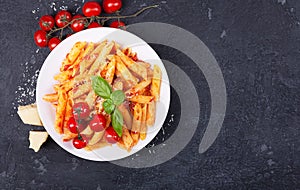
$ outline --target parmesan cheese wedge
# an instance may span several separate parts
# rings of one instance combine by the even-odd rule
[[[30,144],[29,148],[33,149],[36,152],[38,152],[42,144],[46,141],[48,137],[48,133],[44,131],[29,131],[29,138]]]
[[[39,116],[38,113],[36,104],[30,104],[32,105],[20,106],[18,108],[18,112],[17,112],[19,116],[25,125],[26,124],[27,124],[39,126],[43,126]]]

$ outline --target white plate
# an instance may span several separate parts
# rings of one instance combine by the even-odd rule
[[[161,128],[168,112],[170,100],[170,89],[168,76],[164,66],[161,60],[154,50],[143,40],[133,34],[122,30],[111,28],[101,27],[103,28],[88,29],[73,35],[63,41],[48,55],[40,71],[39,77],[37,81],[36,94],[36,98],[39,115],[46,130],[55,142],[64,149],[72,154],[85,159],[96,161],[110,161],[120,159],[136,153],[148,144],[157,134]],[[156,115],[156,120],[153,127],[148,128],[146,140],[141,141],[141,139],[135,147],[129,152],[118,147],[116,144],[91,151],[87,151],[83,149],[77,149],[73,147],[72,142],[62,142],[62,135],[57,134],[54,128],[55,114],[55,110],[51,104],[42,100],[42,97],[46,94],[53,93],[53,85],[57,83],[53,78],[55,74],[59,73],[59,69],[63,60],[72,47],[77,41],[99,42],[105,39],[113,40],[122,45],[122,47],[131,47],[134,52],[137,52],[139,59],[149,62],[151,64],[158,64],[162,71],[162,83],[161,87],[160,100],[157,104]]]

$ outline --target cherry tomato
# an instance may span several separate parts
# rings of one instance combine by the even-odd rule
[[[96,132],[99,132],[105,129],[106,125],[106,118],[101,114],[96,114],[90,122],[89,125],[92,130]]]
[[[82,149],[82,148],[86,147],[87,143],[88,145],[88,140],[84,135],[80,135],[80,138],[78,135],[77,137],[73,139],[73,146],[78,149]]]
[[[50,39],[48,43],[48,46],[51,52],[61,41],[58,37],[54,37]]]
[[[85,118],[89,117],[90,112],[89,105],[85,102],[78,102],[73,105],[73,115],[76,121],[82,120],[83,119],[87,119]]]
[[[57,26],[61,28],[62,27],[63,27],[69,23],[72,19],[72,15],[67,11],[66,10],[62,10],[58,12],[55,17],[55,22]]]
[[[117,21],[113,21],[110,25],[110,27],[115,28],[120,28],[125,27],[125,23],[121,21],[115,20]]]
[[[78,133],[77,128],[77,123],[74,118],[75,117],[71,117],[68,121],[67,124],[68,129],[69,127],[70,132],[74,133]]]
[[[47,46],[48,42],[47,37],[47,33],[45,31],[41,30],[37,30],[34,34],[34,40],[37,46],[42,47],[43,47]]]
[[[105,137],[108,143],[109,143],[113,144],[117,142],[121,139],[115,131],[112,126],[111,126],[107,128],[105,132]]]
[[[55,22],[53,17],[49,15],[45,15],[41,17],[39,21],[39,25],[42,30],[46,31],[50,31],[54,26]]]
[[[67,34],[66,37],[67,38],[71,36],[73,34]]]
[[[87,126],[85,121],[82,120],[76,121],[74,117],[72,117],[68,120],[67,125],[67,126],[72,133],[76,133],[77,134],[79,132],[83,131],[86,127]]]
[[[102,25],[101,25],[97,22],[91,22],[88,26],[87,28],[95,28],[102,27]]]
[[[77,125],[79,132],[82,132],[85,128],[86,130],[87,125],[88,127],[88,122],[87,122],[84,120],[79,120],[78,122],[77,120]]]
[[[74,19],[83,18],[83,16],[78,14],[79,15],[75,15],[72,20],[73,20],[70,26],[71,26],[71,28],[74,32],[78,32],[84,29],[85,28],[86,20],[84,19],[76,20]]]
[[[120,0],[103,0],[103,8],[106,13],[113,13],[119,10],[122,6],[122,1]]]
[[[86,2],[83,6],[82,11],[84,15],[84,16],[88,17],[100,15],[101,11],[101,7],[99,3],[94,1],[89,1],[91,2]]]

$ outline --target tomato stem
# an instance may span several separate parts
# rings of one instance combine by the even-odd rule
[[[59,39],[62,40],[63,30],[64,29],[61,29]]]
[[[80,133],[78,131],[78,139],[82,141],[83,139]]]

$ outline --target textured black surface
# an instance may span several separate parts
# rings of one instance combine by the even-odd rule
[[[140,0],[133,1],[124,0],[124,14],[133,12],[143,6],[157,3],[162,6],[133,19],[125,20],[129,24],[147,21],[170,23],[181,27],[198,36],[210,49],[216,58],[222,70],[226,84],[228,99],[226,117],[220,134],[208,151],[203,154],[198,154],[198,147],[209,118],[210,97],[206,81],[200,70],[197,72],[195,64],[181,53],[174,50],[156,45],[152,45],[160,56],[177,64],[190,76],[198,92],[202,109],[198,129],[192,140],[185,149],[172,159],[165,163],[151,168],[141,169],[123,168],[107,162],[103,163],[83,160],[66,152],[50,139],[46,143],[38,154],[28,148],[28,131],[36,128],[22,124],[16,113],[15,106],[34,102],[34,94],[25,91],[25,97],[21,88],[29,86],[29,91],[33,92],[37,73],[49,51],[45,49],[37,50],[32,38],[34,32],[38,27],[36,19],[45,14],[54,14],[52,1],[32,0],[5,1],[1,0],[0,5],[0,95],[1,118],[0,137],[0,189],[133,189],[137,188],[144,189],[281,189],[300,189],[300,117],[299,113],[300,101],[300,69],[299,65],[300,57],[300,3],[296,0],[208,0],[190,0],[186,2],[181,0],[152,1]],[[174,92],[168,118],[173,114],[175,122],[170,125],[175,128],[178,120],[178,98]],[[56,8],[66,4],[72,11],[82,5],[82,1],[64,1],[56,1]],[[167,128],[167,134],[173,131]]]

